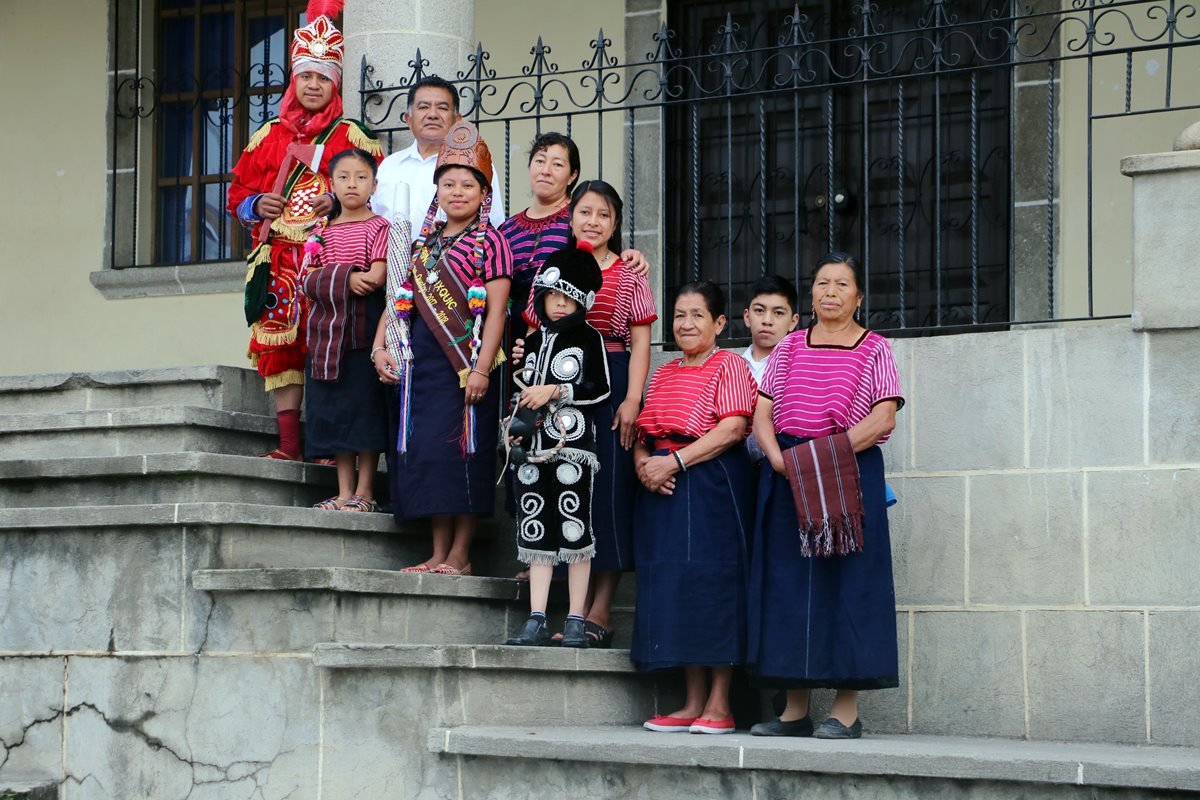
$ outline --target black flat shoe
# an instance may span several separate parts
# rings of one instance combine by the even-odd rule
[[[585,631],[585,626],[583,620],[573,619],[567,619],[564,625],[563,636],[561,643],[561,647],[580,648],[585,649],[589,647],[589,638]]]
[[[857,739],[862,737],[862,725],[860,719],[856,719],[854,723],[848,727],[835,718],[831,716],[817,728],[813,734],[814,738],[823,739]]]
[[[507,645],[524,646],[546,646],[551,639],[544,620],[535,619],[531,617],[525,624],[521,631],[517,636],[509,638],[506,642]]]
[[[808,737],[813,735],[814,727],[810,715],[800,719],[791,721],[785,721],[778,719],[766,722],[755,724],[750,730],[751,735],[758,736],[793,737]]]

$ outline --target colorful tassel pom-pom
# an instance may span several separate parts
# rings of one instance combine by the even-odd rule
[[[322,249],[324,241],[321,235],[317,234],[312,234],[306,241],[304,245],[303,250],[306,255],[314,255]]]
[[[409,320],[413,306],[414,295],[411,282],[406,281],[398,290],[396,298],[393,303],[393,307],[396,314],[401,320]]]
[[[467,294],[468,306],[471,312],[474,316],[478,316],[482,315],[486,307],[487,295],[486,290],[481,280],[476,279],[469,288]]]
[[[589,242],[585,240],[577,240],[577,249],[585,252],[592,253],[594,250],[593,245]]]

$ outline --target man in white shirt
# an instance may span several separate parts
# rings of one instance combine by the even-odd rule
[[[452,125],[460,119],[458,90],[451,84],[438,76],[425,76],[409,89],[407,111],[403,118],[415,137],[411,146],[388,156],[379,167],[377,177],[378,184],[371,201],[372,210],[389,221],[393,218],[390,204],[398,182],[409,186],[409,214],[414,239],[418,236],[436,189],[433,178],[439,150]],[[499,181],[493,168],[491,178],[492,189],[491,224],[496,227],[506,219]],[[439,209],[438,219],[445,219],[444,213]]]

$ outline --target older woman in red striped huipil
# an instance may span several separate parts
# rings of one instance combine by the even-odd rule
[[[746,448],[740,446],[749,431],[758,392],[745,359],[734,353],[718,349],[715,338],[725,324],[723,292],[714,283],[703,281],[682,286],[674,303],[673,333],[684,357],[660,367],[651,379],[644,407],[637,421],[636,469],[644,488],[637,498],[634,520],[637,598],[631,659],[640,671],[684,668],[687,700],[681,709],[646,721],[648,730],[731,734],[735,728],[728,697],[733,667],[745,661],[745,567],[753,510],[753,479]]]

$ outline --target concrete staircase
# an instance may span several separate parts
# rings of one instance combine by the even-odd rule
[[[679,704],[679,680],[633,672],[626,651],[529,650],[498,645],[526,618],[525,586],[509,578],[401,574],[395,570],[424,556],[429,541],[423,528],[398,529],[389,516],[317,511],[305,507],[334,485],[332,469],[251,458],[270,447],[274,428],[257,377],[243,369],[209,368],[0,379],[0,779],[0,798],[424,798],[791,797],[795,796],[1100,798],[1177,797],[1200,790],[1200,750],[885,734],[905,727],[900,692],[863,706],[869,739],[848,743],[650,734],[635,727],[646,717]],[[512,536],[498,520],[483,529],[473,563],[492,575],[511,575]],[[632,595],[625,586],[617,644],[628,642]]]

